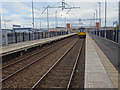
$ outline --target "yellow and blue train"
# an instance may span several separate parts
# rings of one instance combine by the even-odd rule
[[[77,30],[77,35],[81,38],[86,38],[86,34],[85,29],[86,28],[82,27]]]

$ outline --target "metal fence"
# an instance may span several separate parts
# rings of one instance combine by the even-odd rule
[[[6,45],[16,43],[29,41],[34,40],[42,39],[51,37],[63,35],[68,34],[68,32],[66,31],[61,31],[57,32],[33,32],[35,33],[27,32],[20,32],[22,33],[18,32],[12,33],[3,34],[2,37],[2,42],[3,40],[2,45]]]
[[[118,43],[118,37],[120,30],[96,30],[96,31],[91,31],[92,34],[100,36],[101,37],[111,40],[115,42]],[[105,34],[106,33],[106,35]],[[106,37],[105,37],[106,36]]]

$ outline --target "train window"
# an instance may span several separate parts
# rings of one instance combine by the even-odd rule
[[[79,27],[78,32],[85,32],[85,28],[80,28]]]

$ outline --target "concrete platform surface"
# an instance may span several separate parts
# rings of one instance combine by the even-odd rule
[[[69,34],[60,36],[56,36],[54,37],[48,38],[37,40],[29,41],[15,44],[11,44],[6,46],[0,47],[1,48],[2,48],[0,51],[0,55],[2,55],[2,56],[10,54],[16,52],[30,48],[40,45],[50,42],[61,39],[67,37],[72,36],[70,35],[75,35],[75,33],[73,33]]]
[[[92,38],[100,48],[107,57],[111,62],[114,66],[114,68],[115,66],[117,70],[119,70],[118,63],[118,44],[113,42],[113,41],[106,39],[102,37],[100,37],[96,35],[90,34],[90,35]]]
[[[118,88],[118,72],[117,70],[112,64],[109,60],[104,54],[102,51],[90,36],[89,33],[86,38],[86,52],[85,61],[86,59],[85,64],[85,83],[84,88],[105,88],[103,89],[108,88]]]

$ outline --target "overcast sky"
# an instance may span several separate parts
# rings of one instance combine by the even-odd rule
[[[79,0],[73,0],[72,2],[69,0],[67,0],[66,3],[71,6],[79,7],[81,8],[72,9],[67,15],[68,9],[62,11],[61,8],[49,8],[49,19],[50,27],[55,27],[56,23],[55,22],[55,12],[57,11],[58,26],[65,26],[65,19],[66,17],[66,22],[69,23],[75,24],[79,23],[78,20],[79,19],[90,19],[94,18],[93,15],[94,12],[95,14],[95,9],[99,9],[99,5],[97,0],[96,3],[94,0],[90,2],[91,1],[87,2],[88,1],[84,2]],[[2,28],[5,28],[5,24],[4,21],[8,22],[7,23],[7,28],[12,28],[12,25],[21,25],[21,27],[32,27],[32,6],[30,1],[32,1],[33,0],[29,0],[26,2],[22,0],[18,0],[15,2],[11,2],[8,0],[5,1],[7,2],[2,2],[2,7],[0,7],[0,12],[2,12]],[[63,0],[55,0],[56,2],[50,2],[51,1],[50,0],[39,1],[36,0],[34,3],[35,21],[35,27],[40,28],[40,21],[41,23],[41,27],[46,29],[47,25],[46,10],[44,14],[42,14],[44,7],[49,6],[55,6],[53,7],[61,6],[61,1]],[[118,0],[113,1],[111,0],[111,3],[110,0],[107,4],[107,26],[112,26],[113,24],[113,22],[118,21]],[[104,17],[105,11],[104,6],[104,2],[101,2],[101,12],[102,24],[104,27]],[[89,25],[93,25],[93,21],[83,21],[82,23],[87,26]],[[59,4],[55,4],[59,2],[60,2]]]

